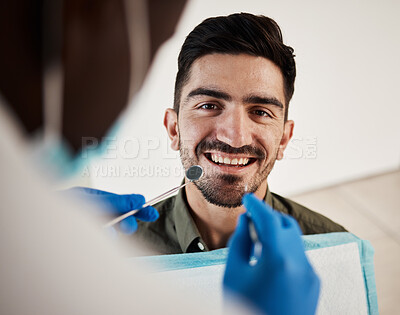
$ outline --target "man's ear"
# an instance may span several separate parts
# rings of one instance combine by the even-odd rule
[[[177,113],[172,108],[168,108],[165,113],[164,120],[164,125],[167,131],[168,135],[172,142],[171,143],[171,148],[176,151],[179,150],[179,134],[177,118]]]
[[[282,137],[280,143],[277,155],[277,160],[281,160],[282,159],[284,155],[284,151],[286,148],[291,138],[292,138],[294,126],[294,121],[292,120],[287,120],[284,125],[284,129]]]

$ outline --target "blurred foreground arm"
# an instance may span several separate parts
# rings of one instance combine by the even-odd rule
[[[249,217],[245,214],[241,215],[237,228],[232,238],[228,258],[224,279],[224,288],[226,293],[243,299],[261,313],[272,315],[277,314],[314,314],[317,306],[320,286],[320,281],[306,257],[301,237],[301,231],[297,223],[292,217],[278,213],[252,194],[244,195],[243,203],[250,214],[262,246],[262,252],[256,264],[250,265],[250,260],[254,245],[251,239],[249,231]]]

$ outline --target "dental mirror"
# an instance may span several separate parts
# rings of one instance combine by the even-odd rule
[[[198,165],[194,165],[189,168],[188,169],[186,172],[186,178],[191,181],[195,181],[200,179],[202,177],[203,173],[203,169],[202,167]]]
[[[204,172],[202,167],[198,165],[193,165],[187,169],[185,176],[189,181],[166,192],[154,198],[142,205],[142,207],[138,209],[132,210],[108,222],[104,227],[109,227],[113,225],[134,214],[140,210],[148,206],[151,206],[167,197],[192,182],[199,180],[202,176]]]

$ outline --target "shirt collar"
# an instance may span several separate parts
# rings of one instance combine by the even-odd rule
[[[190,213],[186,197],[185,189],[181,189],[176,197],[175,202],[173,209],[173,220],[175,223],[175,227],[179,244],[183,253],[188,252],[193,245],[191,244],[197,243],[201,241],[206,248],[205,243],[201,239],[201,237],[193,218]]]
[[[267,189],[266,194],[264,198],[264,201],[273,208],[274,208],[274,205],[273,196],[269,189],[269,186],[267,186]]]
[[[186,192],[185,189],[181,189],[176,196],[174,205],[172,210],[173,222],[175,223],[175,227],[178,241],[182,251],[184,253],[196,251],[201,251],[200,246],[204,247],[203,251],[208,251],[207,245],[205,243],[202,239],[192,216],[190,212],[186,196]],[[267,191],[265,196],[264,201],[272,207],[273,207],[273,198],[272,194],[267,186]]]

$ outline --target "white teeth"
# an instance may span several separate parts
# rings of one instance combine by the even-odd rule
[[[211,154],[211,160],[217,163],[229,165],[239,165],[243,166],[248,164],[249,162],[249,158],[235,158],[231,159],[227,157],[223,157],[216,154]]]

